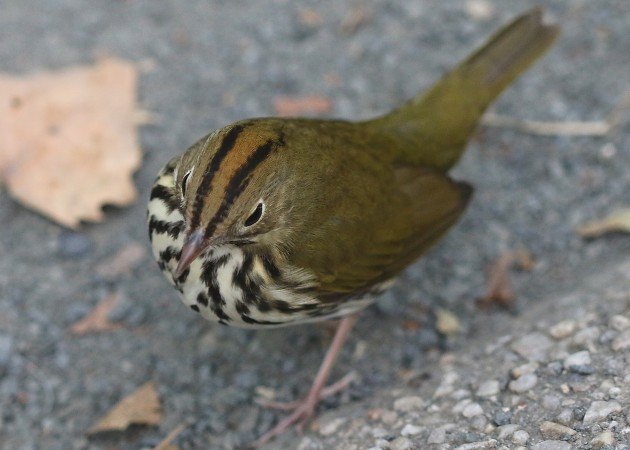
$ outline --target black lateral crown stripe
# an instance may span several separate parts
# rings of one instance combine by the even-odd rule
[[[208,237],[212,235],[220,221],[224,219],[230,206],[233,202],[240,194],[249,182],[251,174],[256,168],[260,164],[266,159],[274,148],[274,141],[270,139],[264,144],[257,148],[247,159],[244,164],[240,166],[228,184],[226,191],[221,203],[216,213],[208,225],[205,232],[205,236]]]
[[[195,201],[191,223],[191,229],[195,229],[199,224],[204,199],[211,190],[212,181],[222,162],[234,146],[238,137],[245,127],[244,125],[236,125],[230,129],[224,138],[220,147],[212,159],[196,192]]]
[[[150,196],[150,200],[158,199],[163,201],[166,205],[168,212],[170,213],[179,207],[179,202],[177,199],[166,186],[159,184],[155,184],[151,192]]]

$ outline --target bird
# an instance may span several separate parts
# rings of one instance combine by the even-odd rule
[[[147,223],[154,257],[168,281],[180,292],[183,303],[204,318],[224,325],[248,328],[272,328],[340,318],[332,341],[309,392],[288,415],[254,443],[261,446],[293,426],[299,427],[313,416],[336,359],[361,311],[394,282],[398,274],[435,244],[462,216],[474,191],[470,184],[450,178],[449,170],[458,162],[484,111],[497,96],[547,50],[559,33],[559,26],[546,22],[541,7],[526,11],[491,37],[487,42],[428,89],[385,115],[362,121],[331,119],[262,117],[237,121],[208,134],[171,160],[160,171],[152,187],[148,204]]]

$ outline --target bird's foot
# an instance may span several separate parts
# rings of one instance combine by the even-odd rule
[[[298,432],[301,432],[304,426],[314,414],[317,406],[321,400],[337,393],[347,388],[356,378],[356,374],[353,371],[331,385],[319,390],[319,392],[312,390],[304,400],[291,402],[279,402],[263,400],[257,400],[257,403],[266,408],[278,409],[288,411],[293,411],[290,415],[282,420],[274,427],[250,445],[253,447],[260,447],[274,438],[282,434],[290,428],[295,427]]]

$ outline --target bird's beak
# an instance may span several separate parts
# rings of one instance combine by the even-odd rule
[[[174,276],[177,280],[190,265],[208,245],[208,243],[204,237],[204,229],[198,229],[187,236],[183,245],[180,258]]]

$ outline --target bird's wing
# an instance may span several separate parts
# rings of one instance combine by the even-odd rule
[[[336,241],[334,246],[322,244],[329,251],[317,258],[310,257],[306,263],[319,281],[318,296],[324,300],[337,301],[349,296],[369,291],[371,287],[392,278],[434,244],[460,217],[472,193],[472,189],[468,184],[456,182],[439,172],[422,168],[400,168],[393,171],[392,175],[380,184],[375,180],[379,192],[369,190],[361,194],[372,202],[368,207],[349,195],[348,203],[333,211],[321,227],[326,229],[320,234]]]

